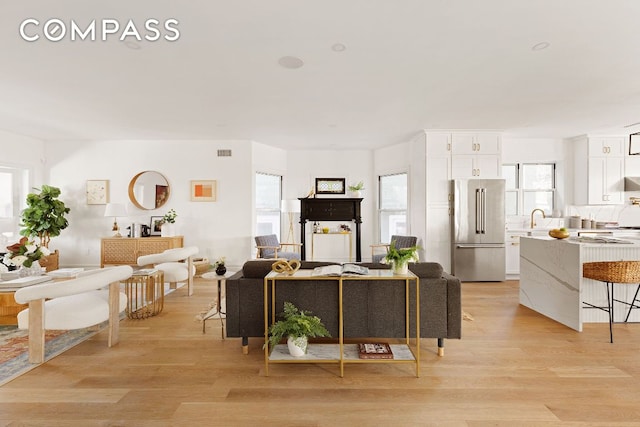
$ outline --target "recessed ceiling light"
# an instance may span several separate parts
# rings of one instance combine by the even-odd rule
[[[278,62],[279,65],[285,68],[292,69],[296,69],[301,68],[304,64],[304,62],[299,58],[291,56],[284,56],[279,59]]]
[[[544,50],[550,46],[550,43],[546,42],[542,42],[535,44],[531,49],[531,50],[536,51]]]
[[[344,44],[340,43],[336,43],[332,45],[331,48],[334,52],[342,52],[346,50],[346,46]]]

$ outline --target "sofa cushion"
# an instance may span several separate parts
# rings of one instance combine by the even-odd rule
[[[443,274],[443,267],[439,263],[431,262],[421,262],[419,263],[409,263],[409,270],[413,272],[417,276],[421,278],[441,278]]]

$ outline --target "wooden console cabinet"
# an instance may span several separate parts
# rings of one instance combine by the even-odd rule
[[[136,265],[138,257],[142,255],[153,254],[162,252],[168,249],[183,247],[183,236],[174,236],[172,237],[153,237],[131,238],[122,237],[118,238],[103,238],[101,242],[101,267],[108,265]]]

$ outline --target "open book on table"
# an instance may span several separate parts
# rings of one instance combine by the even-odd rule
[[[347,263],[340,265],[332,265],[314,268],[312,276],[338,276],[361,275],[368,275],[370,270],[366,267],[354,264]]]

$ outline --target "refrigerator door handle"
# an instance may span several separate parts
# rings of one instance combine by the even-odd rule
[[[481,209],[482,213],[481,234],[486,234],[486,189],[482,187],[481,192]]]
[[[481,193],[480,189],[476,189],[475,212],[475,222],[476,234],[481,234],[482,230],[481,206]]]

